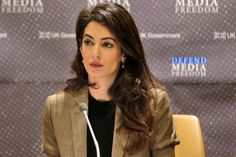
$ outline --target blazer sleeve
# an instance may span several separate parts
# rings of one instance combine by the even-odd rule
[[[152,157],[174,157],[175,155],[174,149],[175,145],[179,144],[179,142],[176,135],[176,132],[173,120],[172,113],[170,105],[170,100],[168,94],[164,91],[158,90],[156,91],[157,95],[157,100],[155,104],[153,104],[154,110],[154,114],[153,134],[151,138],[150,144],[151,154],[152,152]]]
[[[51,113],[52,104],[56,102],[57,101],[53,101],[52,98],[54,96],[49,96],[46,100],[46,101],[43,112],[42,128],[41,143],[42,141],[41,147],[42,151],[49,157],[60,157],[60,155],[57,144],[56,137],[55,137],[53,125]]]

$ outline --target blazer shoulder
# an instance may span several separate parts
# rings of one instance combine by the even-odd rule
[[[73,95],[72,95],[68,92],[64,91],[60,91],[48,96],[46,100],[46,105],[50,105],[51,108],[59,108],[57,107],[62,108],[60,107],[64,108],[66,105],[67,107],[71,106],[72,103],[73,105]]]
[[[154,97],[154,98],[158,99],[169,98],[169,96],[166,90],[161,89],[157,88],[153,88],[150,90],[152,94]]]
[[[53,94],[48,96],[47,99],[49,101],[54,102],[58,102],[59,100],[62,101],[66,98],[64,97],[68,94],[64,91],[61,91],[57,92]]]
[[[159,107],[164,105],[165,106],[170,106],[170,98],[167,92],[168,91],[166,91],[162,89],[156,88],[152,88],[151,91],[152,94],[154,99],[155,99],[155,101],[151,101],[151,106],[155,108],[159,108]]]
[[[52,108],[54,107],[57,108],[69,108],[74,106],[80,102],[87,102],[88,96],[88,91],[86,87],[83,88],[77,91],[61,91],[57,92],[54,94],[48,96],[46,102],[48,105],[49,103]]]

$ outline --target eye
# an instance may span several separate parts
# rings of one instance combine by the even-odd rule
[[[105,42],[102,44],[104,47],[111,48],[113,47],[113,44],[109,42]]]
[[[91,40],[87,39],[86,39],[83,41],[84,45],[93,45],[93,42]]]

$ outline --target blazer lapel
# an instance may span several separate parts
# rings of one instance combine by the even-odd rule
[[[88,104],[88,88],[84,87],[79,92],[75,92],[71,95],[74,97],[74,101],[76,105],[71,109],[71,120],[72,124],[73,140],[74,149],[75,153],[75,157],[87,157],[87,124],[86,120],[84,116],[80,111],[79,106],[80,103],[83,103]],[[123,157],[124,153],[123,149],[127,143],[128,137],[126,134],[121,133],[117,134],[116,130],[121,124],[120,118],[121,116],[121,112],[118,106],[117,108],[116,106],[115,121],[113,136],[112,153],[112,157]]]
[[[112,153],[112,157],[122,157],[124,156],[124,152],[123,149],[126,145],[128,136],[122,133],[118,134],[116,131],[117,128],[121,125],[121,121],[120,119],[121,115],[121,111],[120,111],[119,107],[116,107],[115,119],[115,123],[113,137]]]
[[[72,94],[74,98],[74,101],[76,105],[72,108],[71,113],[72,130],[73,134],[73,142],[75,154],[75,157],[87,157],[87,125],[86,120],[84,116],[80,111],[79,106],[80,103],[83,103],[88,104],[88,88],[83,88],[78,92],[76,92]]]

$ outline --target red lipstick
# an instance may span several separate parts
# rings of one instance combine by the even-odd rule
[[[92,68],[99,68],[103,66],[100,62],[96,61],[94,61],[89,64]]]

